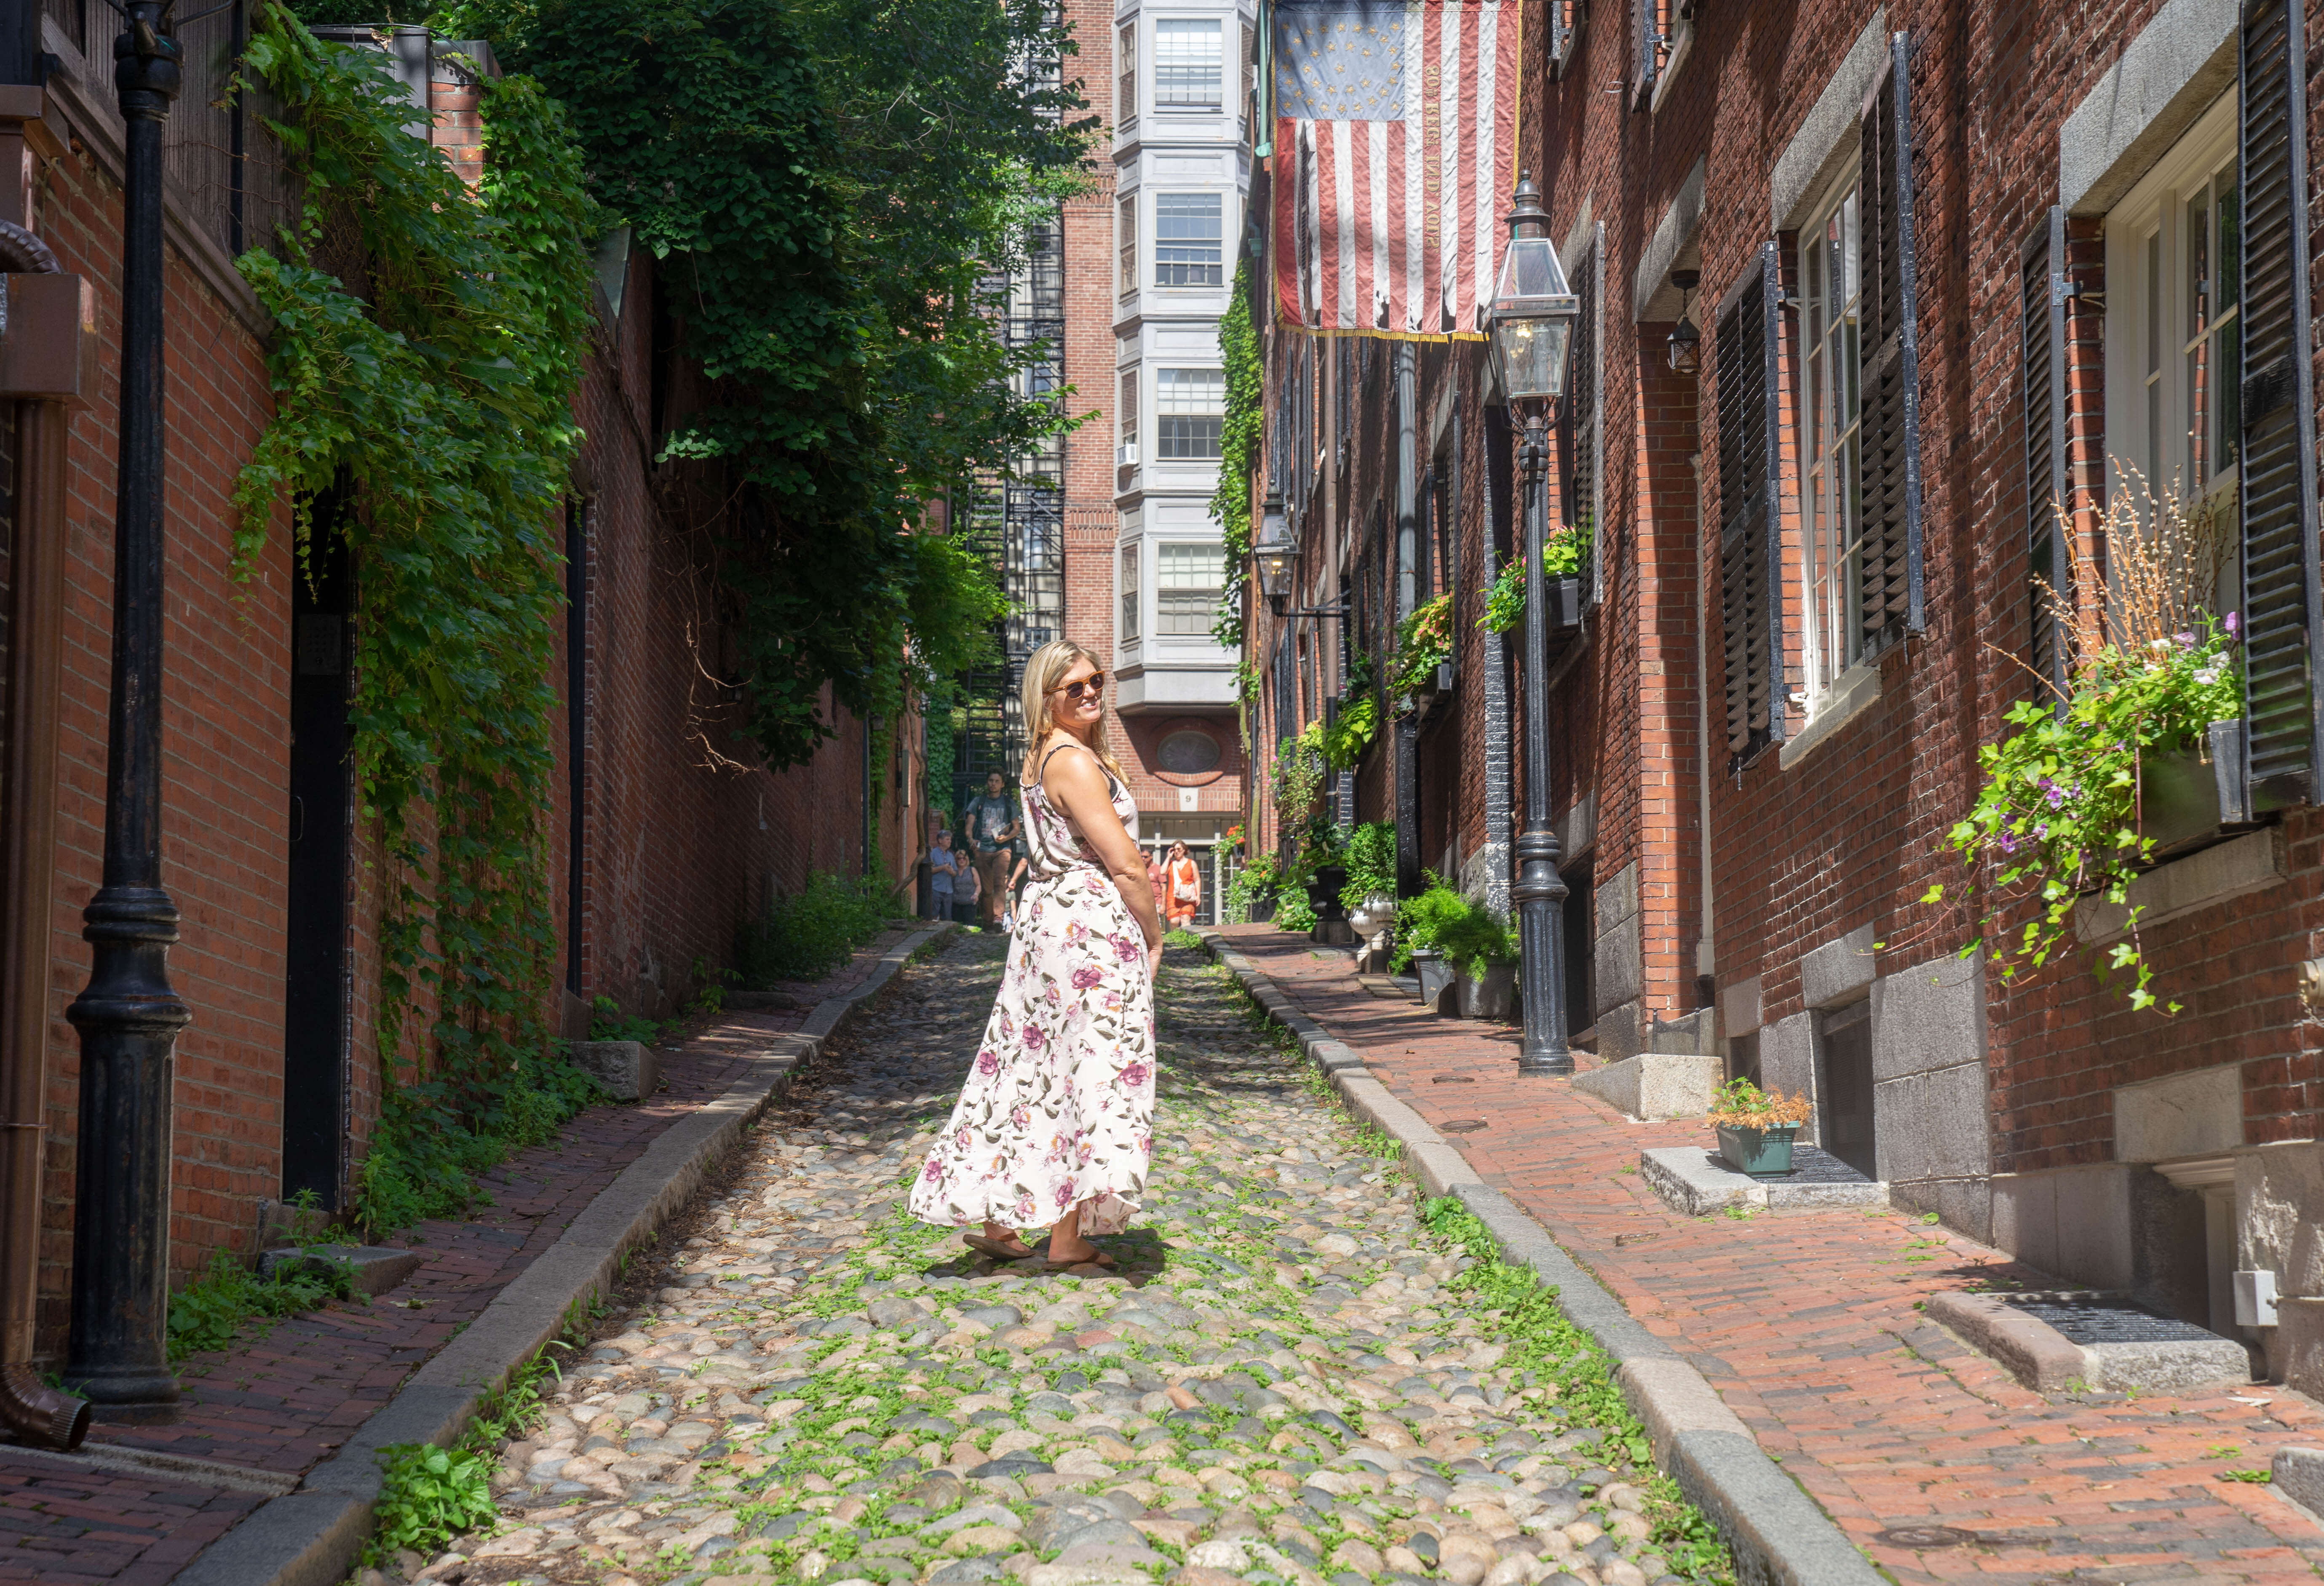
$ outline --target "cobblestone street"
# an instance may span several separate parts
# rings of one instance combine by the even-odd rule
[[[1459,1586],[1631,1586],[1724,1568],[1668,1485],[1631,1462],[1645,1452],[1596,1356],[1545,1302],[1426,1222],[1409,1180],[1260,1029],[1202,954],[1173,947],[1162,971],[1157,1140],[1145,1215],[1109,1246],[1121,1270],[995,1265],[900,1214],[901,1194],[967,1066],[997,986],[1002,943],[982,935],[911,966],[753,1132],[725,1181],[707,1188],[629,1311],[608,1313],[525,1438],[504,1448],[494,1486],[503,1519],[434,1558],[384,1559],[381,1577],[465,1582],[786,1579],[960,1585],[1018,1577],[1032,1586],[1170,1579],[1183,1586],[1446,1580]]]

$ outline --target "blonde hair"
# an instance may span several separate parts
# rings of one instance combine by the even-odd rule
[[[1038,776],[1037,760],[1048,735],[1056,728],[1048,705],[1065,676],[1078,661],[1086,659],[1094,666],[1100,665],[1096,658],[1071,641],[1059,639],[1047,642],[1030,655],[1024,665],[1021,685],[1021,708],[1027,733],[1028,749],[1020,780],[1030,781]],[[1109,771],[1120,779],[1122,770],[1108,746],[1104,715],[1102,712],[1088,745]]]

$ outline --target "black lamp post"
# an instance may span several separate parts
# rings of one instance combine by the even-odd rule
[[[1290,586],[1290,568],[1293,554],[1279,492],[1269,491],[1263,508],[1260,534],[1252,549],[1262,591],[1275,614],[1280,617],[1284,613]]]
[[[1573,1073],[1563,1005],[1562,909],[1568,892],[1556,870],[1560,849],[1549,818],[1550,760],[1547,724],[1547,614],[1543,558],[1546,527],[1547,413],[1563,390],[1572,328],[1580,309],[1546,233],[1546,217],[1528,173],[1521,173],[1509,221],[1511,233],[1491,310],[1491,352],[1501,391],[1523,421],[1524,549],[1526,597],[1524,635],[1525,697],[1526,702],[1525,826],[1515,845],[1519,868],[1510,892],[1519,909],[1524,1034],[1518,1068],[1520,1074],[1563,1075]]]
[[[152,1421],[174,1415],[179,1392],[166,1358],[166,1315],[174,1038],[191,1016],[167,982],[166,952],[177,940],[178,910],[160,882],[163,530],[163,124],[180,86],[179,43],[171,36],[171,0],[126,0],[126,30],[115,41],[115,84],[125,130],[122,360],[106,816],[102,886],[85,910],[85,938],[93,945],[91,980],[67,1012],[81,1039],[74,1268],[67,1377],[101,1420]]]

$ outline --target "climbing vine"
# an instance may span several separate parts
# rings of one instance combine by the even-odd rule
[[[280,112],[271,122],[304,197],[296,225],[236,264],[277,325],[268,358],[277,411],[237,483],[236,571],[248,579],[286,501],[301,576],[325,538],[343,539],[361,586],[349,715],[363,815],[377,835],[383,912],[377,1030],[385,1095],[358,1190],[358,1214],[374,1231],[464,1209],[477,1173],[514,1144],[541,1139],[591,1094],[590,1081],[553,1056],[544,1014],[556,938],[549,915],[543,818],[552,801],[553,648],[562,601],[557,515],[577,434],[570,413],[590,315],[590,252],[600,222],[558,107],[526,78],[485,84],[482,106],[488,166],[474,195],[437,151],[405,130],[410,104],[370,52],[323,48],[280,3],[255,12],[243,76],[264,83]]]
[[[570,110],[594,193],[653,255],[678,351],[702,374],[698,401],[673,405],[657,444],[716,501],[716,576],[740,604],[734,625],[752,742],[770,767],[803,764],[834,729],[828,700],[859,715],[891,719],[906,706],[908,650],[928,678],[954,677],[980,659],[1001,600],[982,564],[916,529],[932,500],[967,502],[974,478],[1003,472],[1043,438],[1073,427],[1069,394],[1028,377],[1046,355],[1038,346],[1013,345],[996,322],[996,283],[1082,180],[1093,129],[1069,73],[1049,78],[1023,63],[1074,53],[1071,33],[1036,0],[465,0],[449,25],[492,40],[503,62],[534,73]]]
[[[1224,648],[1240,651],[1244,641],[1244,595],[1252,541],[1250,497],[1263,432],[1263,374],[1257,331],[1251,318],[1248,260],[1239,263],[1219,332],[1225,373],[1225,400],[1220,469],[1211,512],[1222,527],[1225,563],[1225,580],[1213,636]]]

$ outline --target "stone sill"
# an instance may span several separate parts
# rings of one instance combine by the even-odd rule
[[[2088,945],[2104,945],[2126,934],[2130,908],[2144,906],[2139,923],[2143,928],[2181,917],[2220,902],[2265,890],[2286,879],[2281,828],[2269,828],[2246,834],[2159,866],[2142,876],[2128,888],[2126,904],[2116,905],[2098,898],[2085,899],[2075,907],[2077,937]]]
[[[1881,697],[1880,664],[1877,659],[1858,663],[1841,674],[1821,698],[1816,715],[1797,733],[1780,746],[1778,767],[1788,771]]]

